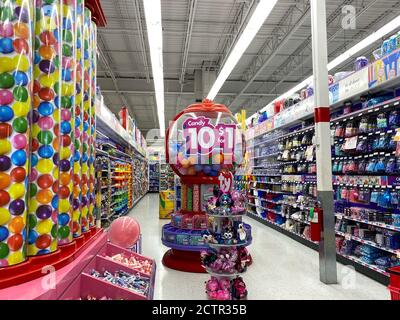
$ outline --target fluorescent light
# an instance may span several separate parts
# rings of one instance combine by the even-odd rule
[[[269,15],[276,4],[277,0],[260,0],[260,1],[250,19],[243,32],[240,36],[238,40],[226,61],[219,74],[211,89],[207,96],[208,99],[213,100],[216,96],[224,83],[253,39],[263,24],[265,20]]]
[[[160,0],[143,0],[144,8],[147,30],[151,61],[157,108],[157,113],[159,121],[160,133],[161,137],[164,137],[165,133],[164,94],[163,65],[163,46],[162,31],[161,8],[161,4]]]
[[[355,55],[375,42],[379,40],[396,29],[400,27],[400,15],[367,37],[345,52],[333,60],[328,64],[328,71],[332,70]],[[305,80],[277,98],[259,111],[263,112],[266,111],[267,107],[275,102],[283,99],[288,97],[297,92],[308,85],[312,83],[313,79],[313,75],[312,75]],[[251,119],[257,115],[257,113],[255,113],[247,119],[245,123],[250,124]]]

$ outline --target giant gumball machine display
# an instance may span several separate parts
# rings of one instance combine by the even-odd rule
[[[163,244],[170,248],[163,257],[163,264],[173,269],[190,272],[204,272],[200,258],[200,252],[208,248],[204,235],[207,231],[208,225],[208,219],[203,209],[206,201],[212,194],[213,187],[224,177],[233,177],[232,172],[236,166],[242,162],[244,146],[242,132],[238,129],[236,120],[226,106],[206,100],[201,103],[197,103],[189,106],[176,116],[172,122],[166,134],[166,159],[175,173],[180,177],[182,186],[181,197],[181,209],[172,215],[171,223],[167,224],[163,227],[162,238]]]

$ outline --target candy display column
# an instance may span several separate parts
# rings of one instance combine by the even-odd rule
[[[95,165],[96,151],[95,147],[96,129],[96,116],[95,111],[96,95],[97,53],[97,27],[95,23],[91,22],[90,36],[91,44],[90,58],[91,60],[91,100],[89,116],[90,121],[89,138],[89,149],[90,153],[89,158],[90,165],[89,168],[89,183],[90,181],[89,190],[90,193],[89,198],[89,217],[92,217],[89,221],[89,226],[92,230],[96,230],[96,220],[100,220],[100,214],[95,211],[95,201],[96,197],[95,186]]]
[[[27,236],[26,232],[27,210],[27,174],[29,166],[28,123],[28,114],[30,109],[32,89],[32,41],[33,33],[32,29],[33,1],[24,1],[18,4],[13,1],[2,2],[0,4],[0,268],[20,264],[26,260],[26,244]]]
[[[89,113],[91,101],[91,81],[90,72],[91,66],[90,57],[91,43],[90,39],[91,13],[87,8],[84,9],[83,40],[83,55],[84,63],[83,76],[84,80],[83,93],[83,110],[81,111],[83,114],[83,130],[81,133],[82,148],[81,169],[81,211],[82,215],[81,219],[82,227],[82,232],[85,233],[89,231],[89,225],[91,218],[89,215],[89,150],[88,142],[89,138]]]
[[[76,239],[77,243],[82,243],[83,239],[82,232],[82,223],[81,219],[82,215],[80,203],[81,193],[81,168],[82,146],[81,135],[83,128],[83,89],[84,85],[83,72],[84,67],[83,54],[83,15],[84,7],[83,0],[77,0],[77,5],[76,9],[77,13],[76,20],[76,58],[74,67],[76,78],[75,104],[74,115],[74,134],[73,139],[74,143],[73,172],[74,170],[73,183],[73,199],[72,204],[73,208],[72,223],[72,227],[73,237]]]
[[[61,110],[61,120],[59,129],[61,137],[59,164],[59,184],[58,195],[59,199],[58,234],[58,239],[59,245],[65,245],[72,242],[73,238],[72,227],[72,216],[73,206],[71,205],[73,198],[73,166],[74,148],[72,140],[73,136],[74,120],[74,98],[76,87],[76,83],[80,77],[76,77],[74,72],[76,40],[76,0],[62,0],[61,15],[61,35],[62,59],[61,58],[62,73],[61,98],[59,102]]]
[[[60,41],[56,40],[60,37],[61,31],[59,17],[60,2],[56,0],[44,2],[36,7],[35,24],[34,78],[33,99],[32,133],[30,183],[29,220],[29,235],[28,254],[32,256],[48,254],[57,251],[57,237],[58,207],[59,203],[58,196],[58,155],[60,142],[59,129],[60,110],[59,103],[61,92],[60,51]]]

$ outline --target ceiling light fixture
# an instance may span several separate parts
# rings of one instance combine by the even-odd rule
[[[219,91],[228,77],[251,42],[256,35],[266,19],[268,17],[278,0],[260,0],[260,1],[253,13],[246,26],[243,32],[240,36],[237,42],[233,48],[230,54],[222,68],[217,78],[209,92],[207,96],[208,99],[213,100],[217,95]]]
[[[375,42],[386,36],[388,34],[400,27],[400,15],[367,37],[339,56],[328,63],[328,71],[329,71],[335,68]],[[286,98],[292,95],[312,83],[313,79],[313,75],[312,75],[306,79],[296,86],[285,93],[281,95],[266,106],[259,111],[261,112],[266,111],[267,107],[275,102]],[[256,113],[249,117],[246,121],[247,124],[249,124],[252,118],[258,114]]]
[[[156,100],[158,117],[161,137],[164,137],[165,133],[165,117],[164,94],[163,64],[163,46],[162,31],[161,8],[161,4],[160,0],[143,0],[149,47],[150,49],[150,53],[153,77]]]

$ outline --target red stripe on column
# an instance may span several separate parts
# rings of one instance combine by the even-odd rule
[[[330,122],[330,111],[329,107],[316,107],[314,111],[314,115],[315,123],[326,122]]]

